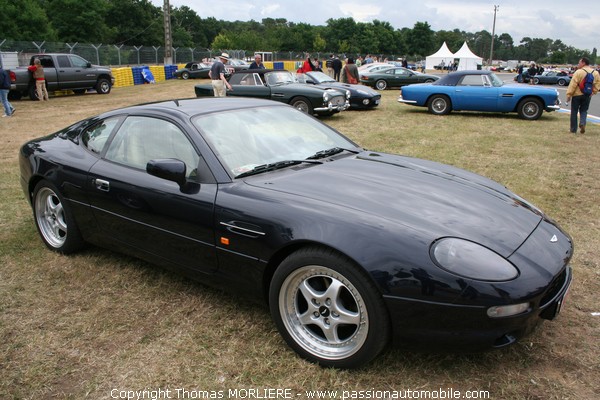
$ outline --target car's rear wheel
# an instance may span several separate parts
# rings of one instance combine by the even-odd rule
[[[375,85],[378,90],[385,90],[387,87],[387,82],[384,80],[380,80],[376,81]]]
[[[423,82],[426,83],[430,83],[434,82],[434,79],[428,78],[430,79],[427,79]]]
[[[189,72],[185,71],[181,74],[182,79],[186,80],[190,78],[190,76]]]
[[[67,203],[54,185],[46,181],[40,181],[36,186],[33,193],[33,209],[36,226],[41,237],[46,246],[52,250],[65,254],[74,252],[80,249],[84,246],[84,242]]]
[[[100,94],[106,94],[110,93],[111,89],[111,86],[109,80],[104,78],[100,78],[97,82],[96,86],[95,87],[97,93]]]
[[[542,115],[543,111],[542,103],[538,99],[532,98],[524,98],[519,104],[517,108],[518,115],[523,119],[530,120],[537,120]]]
[[[313,108],[310,102],[307,98],[303,97],[297,97],[293,99],[290,103],[293,107],[307,114],[312,115],[313,113]]]
[[[537,84],[541,83],[540,82],[539,78],[534,78],[533,81],[533,83],[537,85]]]
[[[564,86],[568,83],[565,82],[567,81],[563,79],[559,79],[557,83],[560,86]]]
[[[327,367],[350,368],[358,367],[370,361],[380,353],[388,343],[390,330],[389,319],[381,296],[369,279],[352,261],[334,251],[318,247],[308,247],[292,254],[284,260],[274,274],[270,287],[269,297],[271,314],[281,334],[288,344],[303,358]]]
[[[435,95],[430,98],[428,105],[428,109],[430,113],[437,115],[444,115],[448,114],[451,110],[451,102],[447,95]]]

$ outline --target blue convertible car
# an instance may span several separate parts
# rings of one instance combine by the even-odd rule
[[[416,84],[403,87],[398,101],[412,105],[427,107],[432,114],[441,115],[447,114],[452,111],[517,112],[521,118],[528,120],[537,120],[545,110],[549,112],[559,109],[560,102],[557,89],[506,84],[497,76],[492,71],[475,71],[461,71],[449,74],[437,81],[429,84]]]

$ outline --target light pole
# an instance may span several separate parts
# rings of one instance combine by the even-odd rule
[[[164,5],[163,9],[164,21],[165,43],[165,48],[164,65],[171,65],[173,62],[172,51],[173,53],[172,33],[171,29],[170,8],[169,0],[164,0]]]
[[[490,52],[489,61],[488,65],[491,66],[493,58],[494,40],[495,32],[496,14],[499,7],[499,5],[494,5],[494,11],[493,26],[491,40],[491,47]]]

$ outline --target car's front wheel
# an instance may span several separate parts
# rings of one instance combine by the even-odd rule
[[[181,74],[182,79],[186,80],[190,78],[190,76],[189,72],[185,71]]]
[[[36,226],[41,237],[47,247],[55,251],[66,254],[74,252],[80,249],[84,246],[84,242],[67,203],[54,185],[46,181],[40,181],[35,187],[33,194],[33,209]]]
[[[375,85],[378,90],[385,90],[387,87],[387,82],[384,80],[380,80],[376,81]]]
[[[533,83],[537,85],[537,84],[541,83],[540,82],[539,78],[534,78],[533,81]]]
[[[518,115],[523,119],[530,120],[537,120],[542,115],[543,111],[542,103],[538,99],[532,98],[524,98],[519,104],[517,108]]]
[[[269,299],[271,314],[281,334],[288,344],[303,358],[327,367],[354,368],[365,364],[377,356],[388,343],[390,329],[388,316],[381,296],[369,279],[352,261],[334,251],[318,247],[308,247],[292,254],[284,260],[274,274],[270,287]]]
[[[303,97],[297,97],[293,99],[292,100],[290,104],[295,108],[307,114],[312,115],[313,113],[313,108],[309,100]]]
[[[451,102],[447,95],[435,95],[430,98],[428,105],[428,109],[430,113],[437,115],[444,115],[448,114],[451,110]]]
[[[102,78],[97,81],[95,88],[97,93],[100,94],[106,94],[110,93],[111,89],[111,85],[108,79]]]

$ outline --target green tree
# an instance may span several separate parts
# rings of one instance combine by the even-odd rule
[[[215,49],[219,50],[232,49],[233,47],[233,40],[230,36],[230,34],[224,31],[224,32],[218,34],[215,38],[211,45],[211,49],[215,50]]]
[[[327,42],[322,38],[320,34],[317,34],[315,37],[313,44],[313,49],[318,52],[323,52],[326,48]]]
[[[70,42],[97,43],[105,43],[111,39],[110,30],[105,22],[109,6],[105,0],[88,0],[84,2],[80,0],[50,0],[48,3],[47,11],[51,23],[58,35],[61,41]]]
[[[112,40],[109,41],[113,44],[140,45],[155,46],[164,45],[164,38],[163,15],[162,9],[153,5],[149,0],[111,0],[109,3],[109,8],[106,15],[106,22],[111,31]]]
[[[426,22],[416,22],[412,30],[407,34],[408,53],[411,54],[425,56],[435,51],[434,37],[434,33],[430,25]]]
[[[1,39],[9,39],[21,41],[54,41],[58,39],[56,32],[50,23],[43,3],[38,0],[0,0],[0,10],[2,10],[2,16],[0,19],[0,35]]]

